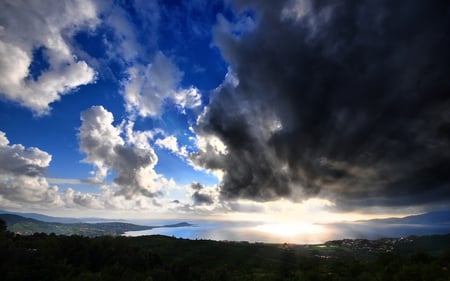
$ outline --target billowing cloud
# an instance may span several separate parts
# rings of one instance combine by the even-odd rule
[[[104,208],[104,203],[101,198],[97,195],[92,194],[88,193],[84,193],[78,192],[72,189],[73,188],[69,188],[64,192],[64,196],[65,202],[67,207],[78,207],[80,206],[85,207],[91,209],[100,209]]]
[[[214,203],[213,199],[210,195],[205,193],[201,193],[200,191],[195,191],[192,196],[193,202],[194,200],[194,205],[210,205]]]
[[[127,110],[132,116],[153,117],[160,117],[163,110],[164,102],[171,101],[183,110],[187,108],[195,108],[201,105],[201,94],[195,86],[182,87],[181,84],[184,73],[178,68],[173,60],[160,51],[158,45],[161,7],[154,1],[139,1],[130,2],[125,5],[114,3],[104,2],[99,6],[105,16],[104,23],[112,31],[111,38],[106,38],[105,42],[109,59],[118,62],[124,69],[123,73],[126,77],[121,79],[122,85],[122,91],[125,101]],[[133,18],[129,14],[129,9],[133,10]]]
[[[142,195],[152,197],[158,194],[163,186],[171,184],[168,180],[153,171],[158,159],[151,146],[140,147],[135,144],[133,147],[125,143],[121,136],[120,126],[115,127],[113,124],[113,115],[101,106],[94,106],[82,112],[81,116],[82,124],[79,131],[80,146],[82,151],[86,154],[85,162],[92,163],[96,168],[95,179],[103,181],[111,169],[116,175],[113,182],[119,187],[115,195],[122,195],[129,199],[138,195]]]
[[[157,1],[136,0],[126,3],[110,1],[97,1],[99,10],[101,10],[105,26],[113,33],[103,39],[106,45],[109,58],[124,64],[134,63],[138,59],[145,59],[149,55],[148,51],[156,47],[156,42],[158,38],[157,30],[158,31],[160,16],[159,6]],[[133,11],[131,16],[129,10]]]
[[[5,199],[9,201],[4,204],[8,205],[12,203],[17,204],[23,204],[27,205],[31,204],[37,206],[54,207],[63,205],[57,186],[50,186],[44,177],[18,176],[14,176],[1,181],[0,182],[0,200]]]
[[[20,144],[16,144],[10,145],[5,133],[0,131],[0,174],[15,175],[22,175],[33,176],[41,174],[48,166],[51,160],[51,155],[46,152],[34,147],[26,148]]]
[[[155,141],[155,144],[170,151],[175,154],[183,158],[188,156],[188,152],[186,146],[180,146],[176,137],[171,135],[163,138],[162,139],[160,138]]]
[[[192,199],[194,203],[194,206],[203,205],[213,205],[215,201],[215,197],[217,197],[217,193],[215,189],[211,188],[205,188],[202,184],[198,183],[192,183],[190,187],[194,192],[192,194]]]
[[[125,122],[122,122],[121,126],[121,130],[125,133],[126,141],[128,144],[145,149],[151,148],[150,143],[156,136],[165,134],[163,130],[159,128],[154,128],[156,129],[142,131],[134,129],[135,122],[129,120]]]
[[[147,65],[135,64],[127,70],[128,76],[128,80],[124,82],[124,96],[128,112],[134,112],[141,116],[160,116],[163,104],[165,100],[170,100],[176,104],[183,108],[194,108],[201,105],[201,95],[197,88],[193,87],[185,89],[179,86],[183,74],[172,61],[161,52],[157,52],[154,57],[151,63]]]
[[[11,144],[5,134],[0,131],[0,205],[6,208],[19,209],[27,208],[50,209],[57,209],[61,211],[86,210],[101,212],[107,210],[136,212],[143,210],[162,213],[168,210],[168,205],[175,203],[173,199],[167,198],[154,198],[158,195],[164,195],[170,191],[179,188],[174,181],[156,173],[153,169],[158,160],[149,143],[159,131],[133,131],[132,122],[122,123],[115,126],[112,114],[100,106],[95,106],[82,113],[82,124],[79,134],[81,150],[86,153],[85,161],[95,166],[95,177],[89,180],[79,179],[47,178],[47,169],[50,164],[52,156],[46,152],[34,147],[25,147],[20,144]],[[192,195],[193,190],[187,194],[199,208],[208,208],[217,199],[217,189],[204,188],[199,184],[202,190],[198,194]],[[93,187],[88,191],[80,191],[71,186],[83,185]],[[114,178],[113,182],[108,182],[108,177],[112,173]],[[127,135],[126,142],[120,135]],[[66,186],[61,189],[58,185]]]
[[[174,136],[168,136],[162,139],[157,139],[155,143],[156,144],[161,147],[164,148],[165,148],[173,152],[177,152],[179,150],[177,138]]]
[[[191,184],[190,187],[191,189],[199,191],[200,190],[204,188],[203,185],[197,182],[195,182]]]
[[[47,204],[50,206],[55,206],[63,204],[59,195],[57,186],[51,186],[43,176],[44,171],[48,166],[51,160],[51,155],[46,152],[34,147],[26,148],[23,145],[17,144],[10,145],[5,133],[0,131],[0,201],[2,205],[19,204]]]
[[[238,11],[252,8],[254,26],[237,33],[222,16],[215,30],[215,42],[230,65],[235,83],[226,82],[213,94],[210,104],[199,120],[196,130],[200,139],[217,139],[223,148],[221,152],[211,144],[205,145],[192,155],[192,161],[205,168],[222,172],[221,195],[223,199],[244,198],[261,201],[289,198],[296,201],[318,196],[332,199],[341,208],[356,208],[369,205],[394,206],[448,202],[450,195],[450,174],[447,170],[450,165],[450,85],[448,77],[450,70],[448,7],[446,1],[339,1],[300,1],[251,1],[239,2]]]
[[[97,12],[94,3],[82,0],[66,2],[58,1],[25,1],[7,0],[0,3],[0,95],[7,99],[18,103],[33,110],[37,114],[47,114],[50,109],[49,104],[60,99],[61,95],[69,93],[78,87],[92,82],[95,78],[95,71],[89,67],[85,61],[78,60],[74,54],[69,40],[79,29],[94,28],[97,23]],[[34,73],[30,70],[33,63],[38,59],[34,56],[40,51],[42,58],[49,66],[40,68],[38,73]]]

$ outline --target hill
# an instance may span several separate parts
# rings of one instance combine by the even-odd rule
[[[156,280],[206,280],[210,281],[219,280],[347,280],[365,281],[386,280],[448,280],[448,268],[450,268],[450,235],[415,237],[399,239],[363,240],[339,240],[320,245],[300,245],[235,242],[222,242],[207,240],[186,240],[157,235],[134,237],[112,236],[91,237],[38,234],[23,236],[0,230],[0,247],[2,251],[0,258],[0,269],[3,281],[30,280],[30,276],[35,280]],[[23,218],[8,217],[17,222],[24,222]]]
[[[402,218],[396,218],[378,219],[359,221],[362,222],[374,223],[395,224],[405,224],[428,225],[445,225],[450,226],[450,213],[449,209],[444,211],[439,211],[424,213],[423,214],[407,216]]]
[[[117,219],[115,220],[99,218],[91,217],[58,217],[45,215],[37,213],[30,213],[16,212],[4,210],[0,210],[0,214],[10,214],[17,215],[22,217],[29,218],[45,222],[69,223],[78,223],[83,222],[87,223],[96,222],[109,222],[113,221],[118,222],[124,222],[123,220]]]
[[[100,236],[107,235],[114,236],[121,235],[128,231],[135,231],[152,229],[152,227],[119,222],[91,223],[80,223],[82,222],[71,223],[47,222],[12,214],[0,214],[0,218],[6,222],[8,230],[15,233],[26,235],[30,235],[34,233],[46,233],[48,234],[53,233],[59,235],[71,235],[94,236]]]
[[[179,227],[192,226],[190,223],[184,222],[169,225],[153,226],[146,226],[120,222],[87,223],[78,222],[74,223],[68,223],[50,222],[42,221],[13,214],[0,214],[0,218],[6,222],[8,230],[14,233],[25,235],[30,235],[34,233],[45,233],[49,234],[52,233],[59,235],[74,235],[91,236],[89,237],[106,235],[115,236],[121,235],[126,232],[131,231],[149,230],[154,228],[171,227]]]
[[[439,211],[437,212],[432,212],[416,215],[408,216],[401,218],[391,218],[381,219],[363,220],[352,222],[345,222],[328,224],[328,226],[336,232],[340,234],[340,238],[354,238],[379,239],[385,237],[405,237],[413,235],[423,235],[445,234],[450,233],[450,211]]]

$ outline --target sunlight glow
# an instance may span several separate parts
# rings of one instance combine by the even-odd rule
[[[294,224],[286,223],[276,223],[274,224],[265,224],[256,226],[256,230],[273,235],[277,236],[286,237],[292,237],[297,235],[306,234],[315,234],[322,233],[326,230],[323,226],[315,224],[309,223],[292,223]]]

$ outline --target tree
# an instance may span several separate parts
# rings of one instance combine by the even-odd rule
[[[4,220],[0,218],[0,233],[3,234],[7,232],[7,225],[5,221]]]

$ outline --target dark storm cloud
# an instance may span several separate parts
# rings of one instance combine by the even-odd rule
[[[194,205],[210,205],[214,203],[213,199],[212,198],[209,194],[198,192],[200,191],[195,191],[192,196],[193,202],[194,200]]]
[[[203,189],[203,185],[197,182],[193,182],[195,183],[191,183],[191,189],[199,191],[199,190]]]
[[[210,205],[214,203],[214,201],[211,192],[206,191],[203,185],[197,182],[195,182],[190,185],[190,188],[195,191],[192,195],[192,199],[194,203],[194,205]]]
[[[442,202],[450,199],[450,16],[448,1],[374,1],[247,1],[239,7],[254,9],[255,29],[236,35],[222,22],[215,28],[215,41],[240,83],[236,86],[226,82],[215,92],[205,113],[198,122],[197,133],[202,137],[217,136],[227,147],[227,153],[216,153],[206,150],[192,156],[195,163],[210,169],[222,169],[225,173],[220,187],[222,198],[246,198],[262,201],[283,197],[301,200],[316,195],[333,198],[341,207],[352,208],[369,204],[389,206]]]

